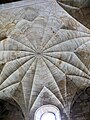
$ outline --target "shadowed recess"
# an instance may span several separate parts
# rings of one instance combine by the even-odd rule
[[[0,4],[13,2],[20,1],[22,0],[0,0]]]
[[[80,93],[77,93],[76,96],[75,96],[73,101],[74,101],[71,106],[71,120],[77,120],[79,118],[81,120],[90,120],[90,87],[88,87],[85,89],[80,91]]]
[[[6,99],[8,100],[0,100],[0,120],[24,120],[24,116],[21,109],[16,102],[10,99]]]

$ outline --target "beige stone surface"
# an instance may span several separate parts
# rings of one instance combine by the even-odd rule
[[[77,20],[90,29],[90,0],[57,0],[60,5],[71,15]]]
[[[1,10],[0,13],[0,69],[0,99],[13,98],[18,104],[21,108],[24,114],[26,120],[33,120],[35,111],[41,106],[47,104],[51,104],[57,106],[61,112],[62,116],[62,120],[70,119],[70,105],[77,91],[82,88],[90,86],[90,30],[77,21],[72,17],[60,6],[59,6],[55,0],[38,0],[38,4],[36,0],[30,0],[30,4],[23,7]]]

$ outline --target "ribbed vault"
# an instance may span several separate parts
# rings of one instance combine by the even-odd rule
[[[56,106],[60,109],[61,113],[62,120],[66,120],[69,119],[70,107],[71,102],[77,90],[90,85],[90,56],[89,58],[90,52],[90,30],[88,29],[78,22],[67,13],[53,0],[38,0],[38,4],[36,0],[31,0],[30,5],[24,7],[1,11],[0,14],[1,15],[0,20],[0,27],[1,25],[0,34],[0,91],[0,98],[8,98],[6,97],[12,98],[18,103],[23,111],[26,120],[33,120],[35,111],[41,106],[45,104],[51,104]]]

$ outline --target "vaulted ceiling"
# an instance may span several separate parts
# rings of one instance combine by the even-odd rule
[[[78,90],[88,87],[90,84],[90,30],[77,21],[72,17],[54,0],[37,0],[30,0],[29,5],[22,7],[10,9],[2,10],[0,12],[0,98],[2,99],[11,98],[15,100],[22,110],[26,120],[33,120],[35,111],[41,106],[47,104],[51,104],[56,106],[60,109],[61,113],[62,120],[66,120],[70,118],[69,113],[70,115],[70,107],[74,97]]]

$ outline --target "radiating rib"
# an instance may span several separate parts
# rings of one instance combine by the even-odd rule
[[[51,13],[50,16],[49,16],[47,25],[45,29],[42,41],[42,44],[43,48],[41,49],[44,49],[44,47],[52,37],[54,37],[56,34],[60,29],[62,25],[61,21],[58,21]],[[52,11],[53,11],[53,10],[52,9]]]
[[[14,94],[18,87],[19,83],[15,83],[15,84],[10,85],[12,86],[7,87],[2,90],[0,90],[0,97],[1,99],[9,97],[12,97],[13,93]]]
[[[50,73],[51,73],[52,76],[54,78],[55,83],[56,83],[57,87],[59,89],[59,92],[58,92],[60,94],[56,95],[57,97],[62,103],[65,104],[65,102],[64,99],[65,97],[63,97],[63,94],[61,92],[58,85],[55,76],[53,74],[50,69],[49,66],[46,64],[45,60],[44,61]],[[62,78],[66,80],[64,75],[64,78]],[[66,91],[65,92],[63,91],[65,93]],[[65,82],[64,82],[65,83]],[[65,84],[64,85],[65,85]],[[63,101],[62,101],[63,100]]]
[[[21,84],[22,82],[23,93],[24,97],[25,105],[28,111],[29,108],[29,104],[31,91],[34,77],[35,73],[36,65],[37,60],[35,59],[33,63],[31,65],[27,72],[23,78]]]
[[[88,41],[90,41],[90,37],[83,37],[79,38],[78,39],[76,38],[71,40],[65,41],[61,43],[54,45],[53,46],[48,48],[49,49],[44,50],[44,52],[51,52],[55,51],[53,52],[67,51],[72,51],[73,52],[79,47],[83,44]]]
[[[0,89],[1,90],[11,85],[21,81],[26,73],[30,66],[34,60],[36,58],[31,58],[33,59],[28,60],[26,63],[21,66],[15,71],[5,80],[4,80],[2,84],[1,82]]]
[[[53,35],[51,39],[49,39],[49,40],[44,47],[43,50],[48,49],[48,48],[60,43],[64,42],[68,40],[73,40],[71,39],[77,38],[77,39],[82,37],[82,38],[86,37],[90,37],[90,34],[89,34],[83,32],[71,30],[64,29],[60,29],[54,36]]]
[[[58,94],[56,94],[59,99],[61,99],[62,102],[63,100],[63,99],[60,94],[60,92],[56,83],[53,77],[48,68],[42,59],[43,58],[39,58],[37,62],[36,70],[34,78],[33,83],[31,94],[30,101],[30,105],[32,105],[37,97],[41,90],[44,86],[48,87],[54,94],[56,93]]]
[[[81,88],[88,85],[89,87],[90,83],[90,79],[85,78],[81,76],[71,75],[67,75],[67,78],[76,84],[76,87],[77,85],[80,89]]]
[[[49,16],[47,13],[47,17],[45,14],[46,20],[46,24],[44,28],[44,33],[43,34],[42,41],[41,46],[42,44],[42,48],[43,50],[44,41],[45,43],[47,39],[48,41],[48,39],[51,35],[52,32],[49,32],[50,34],[49,36],[48,32],[49,29],[48,28],[49,24],[50,16],[52,12],[52,4],[50,5],[46,8],[47,10],[46,9],[45,13],[49,12]],[[49,7],[49,8],[48,9],[48,7]]]
[[[71,52],[67,52],[66,50],[66,52],[62,51],[63,52],[52,52],[44,53],[44,55],[45,55],[56,58],[62,61],[64,61],[80,69],[86,73],[86,74],[90,74],[89,70],[87,68],[82,62],[75,54],[76,53]]]
[[[89,77],[86,73],[74,66],[66,62],[62,61],[58,59],[47,56],[44,56],[55,65],[67,75],[70,75],[68,74],[72,75],[76,75],[88,78],[89,80]]]
[[[38,108],[44,104],[44,105],[48,103],[48,104],[52,104],[53,105],[58,106],[58,108],[62,111],[63,110],[64,112],[64,108],[62,104],[58,99],[47,87],[43,87],[43,88],[35,101],[30,111],[30,113],[34,111],[33,110],[37,109]],[[45,96],[46,94],[46,98]]]
[[[17,59],[24,57],[35,55],[31,52],[23,51],[15,51],[9,50],[11,51],[7,50],[5,51],[4,49],[4,51],[0,51],[0,63],[2,60],[2,63],[4,63]]]
[[[67,103],[68,107],[67,105],[68,109],[66,110],[69,110],[73,99],[74,98],[76,93],[79,89],[77,85],[76,87],[76,84],[72,81],[68,78],[70,77],[67,77],[66,86],[67,84]],[[77,78],[76,77],[76,79],[77,79]]]
[[[90,53],[90,38],[89,41],[86,42],[81,45],[81,46],[76,49],[76,52],[79,52],[77,53],[82,52]]]
[[[79,60],[80,58],[85,65],[86,65],[89,70],[90,70],[90,41],[87,42],[83,44],[78,48],[77,48],[75,52],[79,58]]]
[[[14,91],[12,95],[12,99],[15,100],[20,107],[21,109],[22,107],[22,110],[25,117],[25,115],[26,111],[24,99],[22,85],[20,81],[19,83],[16,90]],[[22,100],[22,101],[21,102],[21,100]]]
[[[26,56],[28,57],[24,57],[17,59],[11,61],[6,63],[0,75],[0,85],[3,81],[4,83],[5,78],[6,79],[14,72],[20,67],[33,57],[34,56]]]
[[[90,79],[85,78],[80,76],[72,75],[67,75],[67,94],[68,98],[67,96],[67,102],[71,104],[72,101],[75,96],[77,91],[81,89],[85,88],[85,87],[90,85]],[[72,90],[71,91],[71,89],[72,89]]]
[[[52,74],[52,75],[54,78],[57,84],[59,89],[60,89],[61,94],[64,100],[65,103],[66,100],[66,93],[67,95],[66,88],[67,90],[66,81],[66,77],[64,73],[56,66],[48,60],[46,58],[42,58],[46,61],[45,62],[47,65]]]
[[[29,48],[31,52],[34,52],[35,51],[34,47],[31,43],[29,39],[18,29],[14,29],[10,34],[10,36],[9,37],[16,41],[17,42],[18,42],[25,46]]]
[[[21,51],[26,51],[31,52],[31,49],[23,44],[10,38],[7,38],[7,39],[0,42],[0,51],[7,50]]]

